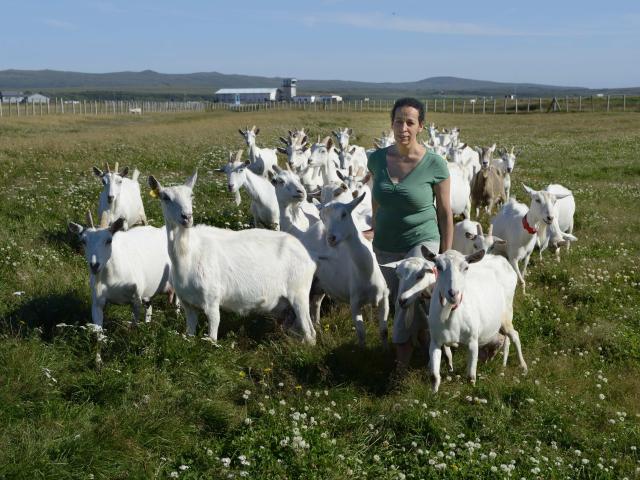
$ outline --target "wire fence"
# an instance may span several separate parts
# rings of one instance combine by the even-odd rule
[[[27,116],[62,115],[141,115],[161,113],[208,112],[223,110],[238,112],[252,112],[268,110],[283,110],[321,112],[389,112],[394,101],[389,99],[353,100],[337,102],[270,102],[233,104],[202,101],[187,101],[181,102],[163,101],[72,100],[61,98],[53,98],[49,102],[35,103],[0,103],[0,118]],[[571,96],[547,98],[538,97],[518,98],[427,98],[423,99],[427,112],[459,114],[516,114],[558,112],[572,113],[591,112],[640,112],[640,96],[614,95],[595,95],[591,96]]]

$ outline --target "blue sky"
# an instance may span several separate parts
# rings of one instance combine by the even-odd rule
[[[294,76],[300,79],[334,79],[376,81],[412,81],[440,75],[509,82],[525,82],[597,88],[640,86],[640,0],[579,1],[539,0],[535,2],[501,1],[361,1],[357,0],[275,1],[251,1],[222,2],[198,0],[177,1],[23,0],[2,5],[3,21],[0,30],[0,69],[49,69],[99,73],[117,71],[150,69],[165,73],[219,72],[271,76]]]

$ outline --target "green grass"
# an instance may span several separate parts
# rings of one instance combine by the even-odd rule
[[[513,357],[504,372],[498,360],[479,366],[480,379],[474,388],[463,380],[466,351],[454,353],[455,373],[445,379],[438,396],[431,393],[423,360],[417,354],[407,378],[393,376],[393,354],[381,350],[374,321],[368,322],[368,347],[358,349],[347,308],[326,305],[317,346],[309,347],[284,334],[274,320],[256,315],[245,318],[223,314],[218,346],[202,341],[204,317],[195,338],[184,337],[184,317],[178,318],[162,297],[155,300],[152,324],[129,327],[130,309],[113,306],[106,311],[107,342],[99,346],[83,325],[91,319],[88,272],[77,241],[65,232],[67,220],[83,222],[87,208],[94,210],[101,184],[91,175],[91,166],[117,161],[156,176],[164,185],[183,181],[196,168],[200,169],[195,201],[196,222],[237,229],[249,224],[246,198],[238,209],[212,169],[226,161],[228,151],[243,146],[236,128],[254,124],[260,126],[259,144],[277,145],[277,137],[293,126],[305,126],[314,138],[340,126],[351,126],[366,147],[389,123],[386,113],[217,112],[201,114],[84,118],[73,117],[11,118],[0,122],[0,478],[228,478],[405,478],[637,478],[639,473],[640,317],[639,223],[637,212],[640,196],[640,117],[636,114],[428,115],[437,125],[462,127],[461,137],[472,144],[515,145],[523,150],[513,175],[513,194],[525,202],[521,181],[538,190],[551,182],[565,185],[576,193],[576,245],[557,264],[551,254],[531,259],[527,298],[516,293],[515,318],[530,371],[522,377]],[[145,209],[153,225],[163,223],[158,203],[145,193]],[[98,347],[104,363],[99,368],[94,360]]]

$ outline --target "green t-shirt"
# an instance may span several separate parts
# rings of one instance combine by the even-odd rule
[[[375,218],[375,232],[373,244],[377,249],[390,252],[406,252],[418,244],[428,241],[439,242],[440,239],[434,202],[433,187],[450,176],[445,160],[437,154],[428,151],[414,169],[397,184],[392,183],[388,172],[386,158],[388,147],[373,152],[368,161],[368,168],[374,175],[372,195],[378,206]]]

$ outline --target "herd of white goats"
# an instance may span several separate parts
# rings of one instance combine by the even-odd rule
[[[372,150],[350,144],[351,128],[332,132],[335,136],[310,144],[304,130],[291,131],[277,150],[287,156],[286,169],[278,168],[276,150],[256,146],[257,128],[239,130],[248,146],[248,161],[241,161],[243,150],[230,154],[228,163],[217,171],[226,174],[228,188],[240,203],[239,189],[244,187],[251,199],[250,209],[257,228],[235,231],[194,224],[192,202],[197,171],[183,185],[164,187],[153,175],[148,178],[151,194],[160,200],[166,226],[158,228],[147,225],[136,169],[128,179],[128,168],[102,171],[93,167],[104,186],[99,198],[98,213],[101,224],[96,228],[89,213],[87,227],[71,222],[68,227],[83,242],[90,273],[93,324],[101,329],[105,304],[132,304],[135,323],[144,307],[146,322],[151,318],[150,298],[159,293],[175,294],[186,315],[187,334],[194,335],[199,311],[203,311],[209,322],[208,338],[217,340],[221,309],[242,314],[252,311],[272,312],[289,317],[307,342],[314,343],[324,295],[349,305],[360,345],[364,345],[363,307],[370,304],[376,309],[381,339],[386,347],[389,292],[370,242],[360,233],[371,228],[372,213],[367,158]],[[434,390],[438,389],[441,351],[450,358],[449,346],[466,345],[469,350],[467,374],[474,382],[479,348],[501,341],[506,365],[510,341],[515,345],[522,368],[526,370],[517,331],[512,327],[513,301],[518,278],[525,289],[524,275],[534,246],[558,248],[577,239],[572,234],[575,204],[571,191],[557,184],[538,191],[523,186],[530,197],[529,207],[509,196],[515,159],[514,148],[493,159],[496,146],[471,148],[460,142],[458,128],[440,133],[431,124],[427,146],[449,160],[452,213],[466,217],[455,225],[453,249],[438,256],[423,247],[423,257],[413,257],[381,267],[395,268],[400,282],[395,305],[396,321],[412,322],[412,310],[429,301],[430,359]],[[479,222],[470,221],[471,207],[491,213],[494,206],[503,204],[485,235]],[[375,146],[381,148],[394,143],[393,135],[384,133]]]

